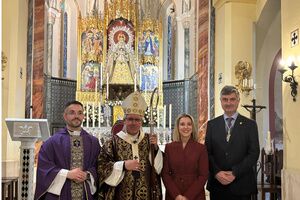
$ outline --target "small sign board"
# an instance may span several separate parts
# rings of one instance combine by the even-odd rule
[[[292,47],[297,46],[299,43],[299,29],[295,29],[297,30],[292,31],[290,35],[291,48]]]
[[[48,123],[47,119],[32,119],[12,118],[6,118],[5,120],[11,137],[13,141],[22,141],[30,139],[40,139],[45,140],[50,137],[50,135]]]

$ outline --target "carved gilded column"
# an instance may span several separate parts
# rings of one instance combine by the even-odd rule
[[[49,76],[53,75],[52,74],[52,55],[53,37],[53,26],[55,22],[55,18],[58,16],[59,12],[56,7],[57,5],[57,4],[56,0],[48,0],[47,3],[48,8],[47,13],[48,11],[47,31],[47,39],[46,56],[47,60],[46,65],[46,74]]]

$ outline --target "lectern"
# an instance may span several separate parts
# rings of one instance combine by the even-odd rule
[[[37,139],[46,140],[50,135],[47,119],[26,119],[10,118],[6,118],[5,120],[11,137],[13,141],[21,141],[20,154],[20,173],[19,177],[20,183],[18,189],[18,200],[31,200],[34,198],[33,189],[34,164],[34,145]]]

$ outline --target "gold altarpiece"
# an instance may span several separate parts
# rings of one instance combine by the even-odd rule
[[[157,87],[159,88],[159,99],[158,108],[161,109],[163,104],[162,77],[162,31],[161,23],[157,20],[149,18],[139,22],[137,4],[131,0],[115,0],[113,4],[109,1],[105,1],[104,6],[104,17],[94,15],[84,18],[78,17],[78,58],[76,99],[80,101],[85,105],[86,115],[86,120],[84,126],[91,127],[110,126],[117,120],[123,117],[123,112],[120,106],[123,99],[132,92],[136,90],[140,91],[145,98],[148,105],[153,90]]]

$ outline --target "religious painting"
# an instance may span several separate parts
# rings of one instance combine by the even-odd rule
[[[93,28],[91,28],[86,31],[82,33],[81,38],[81,42],[82,60],[85,61],[100,61],[99,58],[101,58],[103,54],[103,36],[101,32],[97,29]]]
[[[90,92],[94,92],[98,90],[96,89],[101,87],[99,87],[100,69],[101,65],[97,63],[89,62],[82,65],[81,76],[81,91]]]
[[[158,36],[153,33],[155,32],[150,31],[147,31],[143,32],[141,39],[140,37],[139,50],[139,54],[141,54],[145,56],[155,56],[155,57],[159,56],[159,40]]]
[[[158,88],[158,84],[159,76],[158,67],[154,65],[150,64],[145,64],[140,66],[140,73],[141,91],[148,92],[148,91],[152,92],[157,86]]]

